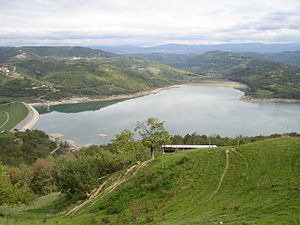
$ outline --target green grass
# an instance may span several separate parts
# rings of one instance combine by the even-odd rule
[[[257,92],[256,93],[260,96],[269,96],[273,94],[273,92],[269,90],[259,89],[255,91]]]
[[[0,130],[9,130],[16,126],[16,125],[26,117],[28,113],[28,109],[21,103],[7,103],[9,104],[4,104],[0,105]],[[7,120],[8,118],[8,122]]]
[[[0,138],[9,138],[13,137],[13,133],[11,132],[3,132],[5,133],[0,133]]]
[[[15,220],[22,224],[42,224],[43,219],[48,217],[44,224],[104,224],[102,218],[109,218],[111,224],[163,224],[167,225],[212,224],[265,224],[300,224],[300,217],[299,213],[300,203],[300,138],[274,138],[240,146],[234,151],[229,152],[229,167],[219,190],[209,201],[209,199],[217,188],[226,165],[226,148],[194,150],[160,156],[143,169],[120,186],[111,194],[97,202],[91,207],[82,208],[74,217],[62,217],[52,212],[62,212],[65,206],[59,206],[58,202],[43,207],[27,210],[11,211],[9,215],[4,213],[0,220],[0,224],[14,224]]]

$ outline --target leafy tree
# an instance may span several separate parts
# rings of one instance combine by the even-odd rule
[[[85,151],[80,151],[71,156],[60,157],[57,161],[57,170],[56,177],[58,188],[70,198],[74,199],[83,198],[87,195],[89,191],[99,184],[99,180],[103,177],[116,171],[122,168],[118,155],[108,152],[101,148],[97,147],[90,147],[89,149],[85,149]]]
[[[9,204],[26,203],[30,202],[35,197],[34,195],[28,187],[29,186],[21,186],[17,184],[13,185],[10,181],[9,176],[4,166],[0,165],[0,205],[5,204]]]
[[[55,176],[55,172],[58,165],[56,165],[54,160],[50,158],[48,159],[40,159],[35,162],[32,166],[32,177],[31,181],[30,186],[34,193],[41,195],[44,195],[57,191]]]
[[[38,159],[48,156],[51,151],[56,147],[56,143],[49,140],[48,136],[44,132],[36,130],[31,131],[30,129],[25,132],[21,132],[11,133],[6,137],[0,137],[0,163],[13,166],[17,166],[23,163],[29,165],[33,163]]]
[[[167,144],[170,140],[171,136],[168,131],[165,130],[164,126],[164,122],[160,121],[158,118],[148,118],[146,121],[142,122],[137,122],[136,127],[135,129],[142,138],[143,143],[150,148],[151,156],[152,159],[156,158],[155,157],[155,148],[159,148],[162,145]]]
[[[121,153],[131,148],[133,143],[135,142],[134,137],[134,133],[133,133],[129,130],[126,129],[119,134],[115,135],[115,139],[112,140],[112,144],[116,153]]]
[[[110,151],[121,155],[123,164],[127,164],[130,162],[142,159],[147,157],[148,153],[147,155],[148,150],[147,148],[142,141],[134,139],[134,133],[129,130],[124,130],[119,134],[115,135],[115,139],[112,140],[112,144],[109,147]]]
[[[30,183],[33,175],[32,168],[31,166],[24,164],[22,164],[17,167],[10,167],[9,170],[9,174],[10,182],[15,185],[26,186],[30,186]]]

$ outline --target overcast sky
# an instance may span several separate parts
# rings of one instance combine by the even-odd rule
[[[300,0],[0,0],[0,45],[81,45],[85,46],[98,45],[121,45],[126,44],[147,46],[170,43],[195,44],[236,43],[254,42],[273,43],[285,43],[300,42]]]

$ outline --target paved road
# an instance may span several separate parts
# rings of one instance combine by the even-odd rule
[[[25,119],[22,121],[11,130],[13,130],[18,129],[16,130],[24,131],[28,129],[30,129],[38,122],[39,118],[39,113],[31,106],[23,102],[22,102],[27,108],[29,112]]]

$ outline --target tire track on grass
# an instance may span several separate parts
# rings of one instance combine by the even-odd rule
[[[8,112],[5,111],[4,113],[5,113],[7,118],[5,122],[0,126],[0,129],[5,126],[8,122],[10,118],[10,117],[8,113]]]
[[[226,174],[230,164],[229,152],[232,151],[236,150],[234,149],[227,149],[226,152],[226,165],[224,170],[220,178],[219,183],[216,189],[209,197],[205,202],[211,201],[214,196],[218,193],[222,185]]]
[[[119,186],[133,176],[142,168],[146,166],[151,160],[149,160],[142,163],[139,163],[132,166],[119,175],[116,180],[111,183],[108,187],[104,188],[105,185],[116,177],[111,177],[106,180],[100,185],[98,187],[91,191],[87,199],[83,202],[79,204],[64,214],[67,216],[71,216],[75,214],[83,207],[89,203],[91,203],[88,207],[80,211],[82,212],[86,210],[92,206],[101,199],[106,196],[112,192]]]

